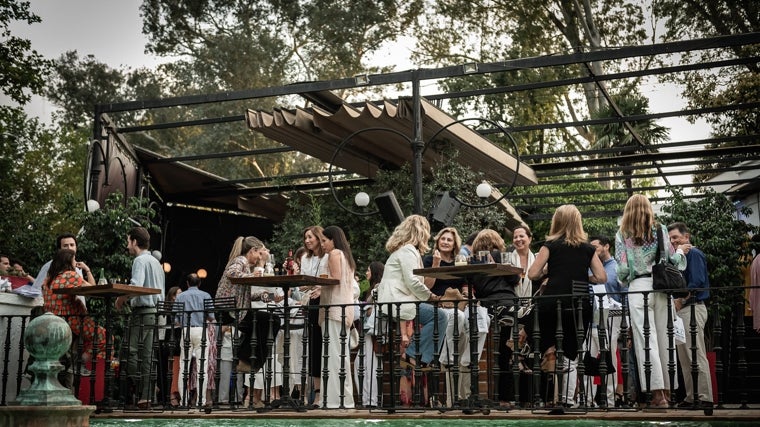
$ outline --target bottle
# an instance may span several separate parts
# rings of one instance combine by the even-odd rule
[[[294,275],[294,266],[293,253],[292,249],[289,249],[288,254],[285,265],[287,275]]]
[[[97,284],[98,285],[107,285],[108,283],[104,273],[104,269],[102,267],[100,270],[99,278]]]
[[[275,275],[274,272],[273,264],[270,262],[266,262],[264,269],[263,276],[273,276]]]

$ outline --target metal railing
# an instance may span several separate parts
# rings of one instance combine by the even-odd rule
[[[151,410],[181,409],[270,410],[305,410],[315,404],[321,407],[336,392],[341,406],[376,411],[462,410],[466,412],[529,408],[534,411],[636,410],[646,407],[651,395],[646,386],[657,368],[668,377],[670,400],[676,404],[678,374],[692,376],[694,396],[699,396],[699,371],[696,360],[689,367],[679,366],[676,351],[675,316],[668,298],[668,324],[660,326],[644,314],[642,360],[636,361],[630,329],[630,308],[625,297],[620,307],[594,311],[592,301],[604,307],[603,296],[589,295],[586,284],[580,284],[571,295],[517,299],[503,309],[486,300],[465,302],[460,309],[414,302],[416,322],[398,318],[403,303],[341,305],[343,317],[352,309],[360,314],[351,326],[343,322],[336,337],[325,330],[320,343],[309,342],[309,330],[327,322],[323,310],[317,324],[308,321],[305,311],[322,309],[328,306],[290,306],[290,336],[284,338],[282,307],[272,306],[260,309],[234,309],[234,301],[218,300],[205,304],[204,314],[213,314],[214,320],[204,323],[199,353],[190,354],[189,325],[176,324],[184,313],[182,307],[166,303],[159,306],[149,327],[155,329],[148,376],[150,396],[139,396],[130,380],[146,374],[126,375],[128,336],[115,338],[115,358],[101,367],[86,361],[83,339],[75,340],[69,355],[73,368],[61,373],[62,382],[73,389],[80,400],[97,403],[102,410],[136,410],[136,398],[152,401]],[[710,352],[715,354],[714,374],[718,383],[713,406],[718,410],[728,403],[747,408],[748,372],[743,288],[711,288],[712,295],[722,295],[723,305],[707,304],[712,321]],[[31,316],[0,316],[2,337],[0,405],[12,404],[18,391],[28,386],[31,380],[22,336]],[[264,386],[250,379],[253,374],[240,371],[239,355],[246,333],[250,334],[250,355],[262,354],[258,346],[268,346],[267,361],[251,363],[262,367]],[[662,366],[652,366],[652,339],[663,332],[667,338],[667,359]],[[321,356],[319,401],[314,401],[313,373],[308,368],[314,354]],[[256,336],[257,311],[270,312],[267,336]],[[326,386],[332,379],[354,383],[352,396]],[[697,336],[696,304],[691,304],[691,322],[683,326],[694,342]],[[598,395],[591,395],[592,380],[584,377],[590,362],[599,375]],[[187,383],[185,396],[173,402],[173,384],[178,380]],[[175,377],[177,359],[173,355],[178,343],[184,350],[183,370]],[[612,354],[611,324],[619,324],[618,354]],[[597,341],[598,363],[585,357],[591,339]],[[551,315],[557,318],[556,327],[542,331],[540,318]],[[612,380],[623,385],[612,389],[617,399],[612,406],[606,382]],[[552,364],[545,348],[547,340],[554,343],[556,360]],[[110,320],[112,324],[128,324],[128,314],[120,313]],[[577,348],[577,358],[570,362],[566,356],[568,342]],[[332,340],[337,340],[338,355],[312,348],[328,349]],[[250,315],[254,326],[247,333],[240,321]],[[252,388],[262,388],[260,403],[250,398]],[[645,308],[649,308],[654,292],[643,292]],[[204,409],[198,389],[209,395]],[[610,362],[615,364],[615,375],[608,375]],[[691,409],[704,409],[696,399]],[[733,378],[731,393],[724,387]],[[331,369],[331,358],[341,358]],[[696,345],[686,350],[696,355]],[[286,391],[280,385],[290,383]],[[95,359],[94,347],[89,358]]]

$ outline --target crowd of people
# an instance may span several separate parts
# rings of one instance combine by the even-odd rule
[[[505,407],[533,398],[527,386],[538,363],[548,371],[554,390],[542,397],[564,406],[591,404],[613,407],[624,395],[620,378],[622,347],[630,349],[631,372],[640,400],[651,407],[664,408],[676,403],[686,406],[712,403],[711,378],[705,355],[704,330],[709,285],[705,255],[693,245],[686,223],[659,224],[645,195],[633,195],[626,204],[619,230],[612,240],[609,236],[587,236],[579,210],[573,205],[558,206],[553,216],[550,231],[537,252],[532,251],[533,233],[524,223],[510,230],[511,242],[507,243],[499,232],[489,229],[473,231],[464,240],[456,227],[444,227],[433,236],[426,217],[410,214],[392,232],[386,243],[387,259],[370,262],[365,273],[371,287],[360,296],[356,261],[346,234],[339,226],[309,226],[302,231],[302,248],[295,252],[293,273],[338,280],[339,286],[306,286],[283,292],[281,288],[240,284],[235,278],[262,277],[270,255],[264,243],[255,236],[239,236],[234,242],[214,296],[201,289],[201,281],[195,273],[186,277],[183,289],[176,286],[165,292],[164,271],[149,251],[150,236],[145,228],[135,227],[127,235],[127,248],[133,259],[130,284],[160,290],[157,294],[116,298],[116,310],[131,309],[124,352],[130,402],[144,409],[157,399],[149,373],[154,371],[154,331],[164,329],[161,364],[172,384],[159,385],[159,392],[174,406],[208,405],[214,396],[220,404],[239,402],[259,407],[286,396],[315,408],[381,407],[382,361],[390,345],[403,374],[398,382],[401,404],[413,404],[411,393],[420,373],[437,372],[445,376],[447,407],[471,396],[470,371],[480,361],[489,332],[497,339],[497,399]],[[83,299],[53,292],[59,288],[96,285],[91,268],[76,258],[76,236],[61,235],[55,255],[30,282],[42,292],[46,310],[67,318],[74,334],[84,342],[85,353],[105,358],[105,331],[89,317]],[[458,265],[460,257],[475,262],[501,262],[515,267],[523,273],[446,279],[419,276],[414,270]],[[683,271],[690,292],[676,298],[652,288],[652,266],[658,262],[658,235],[663,236],[664,258]],[[694,317],[698,333],[677,346],[677,360],[683,373],[684,401],[674,403],[669,336],[676,315],[689,325]],[[605,378],[595,381],[578,376],[579,363],[585,353],[611,355]],[[282,307],[288,299],[290,390],[282,390],[284,317]],[[157,311],[165,296],[183,312],[157,327]],[[628,306],[628,342],[620,342],[622,306]],[[361,330],[364,344],[351,360],[352,330]],[[226,298],[235,302],[228,310],[207,310],[213,301]],[[9,258],[0,254],[0,268],[9,270]],[[442,404],[425,395],[421,405]],[[191,371],[207,381],[205,386],[190,375]]]

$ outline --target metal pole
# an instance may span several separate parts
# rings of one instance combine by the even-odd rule
[[[422,126],[421,103],[420,86],[419,71],[415,70],[412,74],[413,102],[413,139],[412,143],[413,157],[413,187],[414,213],[423,215],[422,202],[422,155],[424,147],[424,142],[422,138]]]

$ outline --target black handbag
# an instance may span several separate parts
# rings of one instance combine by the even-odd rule
[[[667,253],[664,249],[664,237],[661,226],[658,226],[657,231],[658,246],[655,259],[658,261],[652,267],[652,271],[653,289],[657,291],[665,291],[673,293],[674,295],[685,294],[686,282],[683,275],[668,259]]]
[[[591,376],[601,376],[600,369],[600,363],[601,353],[597,356],[592,356],[590,351],[586,350],[583,359],[584,371],[584,375]],[[612,374],[616,372],[615,365],[612,360],[612,355],[610,351],[605,351],[606,375]],[[590,327],[589,329],[586,342],[590,342],[592,330]]]
[[[600,369],[600,360],[601,352],[598,357],[591,356],[590,352],[586,351],[583,359],[584,365],[584,374],[588,376],[601,376]],[[605,358],[607,375],[612,374],[616,372],[615,366],[612,361],[611,353],[608,351],[603,354],[605,354]]]

